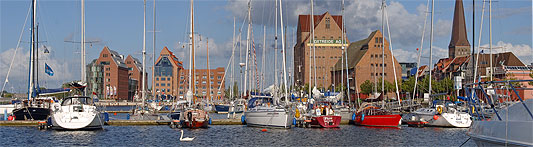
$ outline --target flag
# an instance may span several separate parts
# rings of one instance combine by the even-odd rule
[[[116,86],[114,86],[114,90],[113,88],[114,94],[112,95],[116,95],[117,91]]]
[[[46,72],[49,76],[53,76],[54,74],[54,73],[50,66],[48,66],[45,62],[45,74]]]

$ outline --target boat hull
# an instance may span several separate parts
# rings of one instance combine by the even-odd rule
[[[15,116],[15,120],[46,120],[50,114],[50,109],[48,108],[30,107],[24,107],[22,108],[18,108],[13,110],[13,115]]]
[[[246,125],[248,126],[265,127],[290,128],[292,124],[292,120],[294,116],[290,113],[282,109],[278,109],[280,110],[251,110],[244,112]]]
[[[356,125],[367,126],[387,127],[398,127],[401,123],[401,116],[399,115],[371,115],[365,116],[357,115],[354,122]]]
[[[230,108],[230,106],[228,105],[215,105],[215,111],[218,113],[228,113],[228,112]]]
[[[465,128],[470,127],[470,126],[472,122],[470,118],[469,114],[465,113],[455,113],[457,114],[451,113],[443,113],[440,115],[436,115],[432,120],[428,121],[427,126],[440,127],[452,127]],[[434,119],[437,118],[436,120]]]
[[[324,116],[312,117],[311,122],[311,126],[314,127],[330,128],[334,128],[338,127],[341,121],[341,116],[338,116],[331,115],[327,116]]]
[[[208,128],[208,123],[209,125],[208,121],[192,121],[192,123],[188,121],[184,121],[182,127],[185,128]]]
[[[71,114],[52,114],[51,119],[52,123],[52,129],[61,130],[91,130],[102,129],[105,122],[104,115],[100,113],[96,113],[88,114],[90,113],[82,114],[74,114],[77,112],[75,112]],[[67,118],[65,117],[77,116],[77,115],[81,118],[83,117],[83,119],[77,119],[78,120]]]
[[[533,122],[531,121],[479,121],[475,121],[472,125],[467,134],[475,141],[478,146],[533,146],[533,140],[530,138],[533,138]],[[524,131],[528,129],[530,131]]]

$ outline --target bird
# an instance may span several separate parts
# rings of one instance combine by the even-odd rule
[[[195,138],[196,137],[190,138],[189,137],[183,138],[183,134],[184,132],[182,129],[181,132],[180,141],[193,141]]]

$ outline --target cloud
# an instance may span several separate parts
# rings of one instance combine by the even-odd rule
[[[54,50],[52,47],[48,46],[46,48],[51,52],[47,54],[43,53],[44,48],[40,48],[39,59],[39,81],[41,87],[54,88],[60,87],[62,83],[69,81],[75,80],[79,80],[79,70],[71,69],[73,62],[64,62],[53,56]],[[9,91],[11,87],[16,88],[14,92],[22,92],[26,91],[27,84],[29,75],[28,71],[29,65],[29,60],[30,52],[22,48],[19,49],[15,55],[15,49],[11,48],[0,53],[0,69],[7,69],[5,70],[0,70],[0,81],[3,83],[7,75],[7,73],[13,57],[15,58],[9,76],[8,83],[5,89]],[[49,76],[45,73],[44,68],[44,63],[48,64],[52,68],[54,72],[54,76]],[[75,74],[72,72],[78,72]],[[73,75],[78,75],[76,77]]]
[[[399,2],[393,1],[387,4],[387,10],[393,43],[403,46],[412,46],[417,44],[420,39],[423,29],[424,21],[426,14],[426,4],[421,4],[417,7],[417,11],[411,13]],[[348,38],[353,42],[367,37],[373,30],[381,30],[381,1],[371,0],[361,0],[359,1],[346,1],[345,6],[345,22]],[[310,12],[310,6],[309,1],[304,0],[283,1],[284,13],[284,20],[287,20],[284,25],[291,26],[297,26],[298,15],[308,15]],[[252,16],[254,24],[259,25],[265,24],[270,27],[274,26],[274,19],[269,18],[275,14],[274,3],[270,1],[252,1]],[[316,16],[328,11],[333,15],[341,15],[341,1],[317,1],[314,5],[314,10]],[[248,1],[240,0],[231,0],[226,7],[232,14],[241,20],[246,18],[247,14],[247,5]],[[434,26],[434,31],[435,37],[449,36],[451,29],[451,20],[440,19],[436,18]],[[429,18],[428,18],[426,30],[426,34],[429,34]],[[267,17],[269,21],[264,21]]]

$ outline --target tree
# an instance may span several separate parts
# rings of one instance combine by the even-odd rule
[[[532,72],[528,75],[533,79],[533,71],[531,71]],[[533,86],[533,82],[528,82],[529,85]]]
[[[365,82],[360,85],[360,89],[361,89],[360,93],[367,94],[373,93],[372,92],[374,86],[374,83],[373,83],[368,80],[365,81]]]

